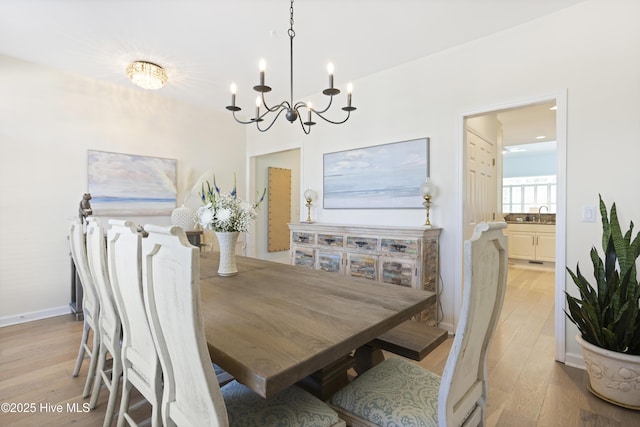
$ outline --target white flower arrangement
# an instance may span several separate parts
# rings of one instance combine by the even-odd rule
[[[237,198],[236,181],[236,177],[234,172],[234,183],[233,190],[229,193],[221,192],[216,183],[215,174],[213,180],[213,188],[207,180],[205,189],[204,181],[201,186],[201,192],[200,194],[203,205],[196,211],[196,220],[203,228],[223,232],[246,232],[250,225],[257,215],[257,209],[264,199],[266,192],[266,187],[262,195],[258,201],[253,203]]]

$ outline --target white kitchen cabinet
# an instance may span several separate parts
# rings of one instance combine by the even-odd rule
[[[548,232],[544,232],[536,233],[536,260],[544,261],[555,262],[555,242],[556,244],[555,227],[553,233]]]
[[[531,260],[535,260],[536,255],[535,250],[535,233],[526,231],[509,231],[507,236],[508,238],[508,244],[509,258]]]
[[[508,238],[509,258],[532,261],[538,261],[555,262],[555,226],[548,224],[509,224],[507,228],[506,233]]]
[[[395,285],[427,290],[438,294],[439,242],[440,229],[421,227],[367,226],[309,223],[289,224],[290,236],[291,264],[350,276],[363,278]],[[437,303],[435,303],[421,314],[420,320],[434,326],[437,321]]]

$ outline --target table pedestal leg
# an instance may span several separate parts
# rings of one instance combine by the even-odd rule
[[[347,372],[354,364],[354,360],[352,356],[346,356],[320,370],[315,372],[297,383],[302,388],[324,401],[328,400],[334,393],[348,384],[349,380]]]
[[[369,369],[385,360],[384,355],[381,349],[377,347],[368,344],[358,348],[355,352],[355,362],[354,369],[358,375],[360,375]]]

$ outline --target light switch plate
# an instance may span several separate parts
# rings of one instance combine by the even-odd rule
[[[594,206],[583,206],[582,215],[582,222],[596,222],[596,207]]]

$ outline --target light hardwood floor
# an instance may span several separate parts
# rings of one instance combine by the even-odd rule
[[[621,408],[603,401],[590,393],[587,389],[588,378],[586,372],[554,361],[554,272],[524,269],[519,267],[509,267],[508,285],[500,321],[492,342],[489,357],[489,389],[487,426],[511,427],[550,426],[570,427],[575,426],[619,426],[623,427],[640,426],[640,412]],[[419,364],[441,375],[452,342],[451,337]]]
[[[586,373],[582,370],[568,367],[554,361],[553,312],[553,273],[510,268],[508,288],[500,323],[493,341],[489,361],[490,383],[487,426],[525,427],[534,426],[640,426],[640,412],[623,409],[607,403],[590,394],[586,388]],[[102,424],[108,391],[103,388],[97,410],[84,412],[88,400],[80,397],[86,376],[88,360],[84,362],[78,378],[71,377],[83,324],[69,315],[0,328],[0,404],[8,404],[14,409],[36,409],[32,414],[0,411],[0,426],[66,426],[71,424],[79,426],[98,426]],[[419,363],[437,373],[441,373],[453,340],[449,339]],[[139,413],[142,419],[149,410],[143,406]]]

